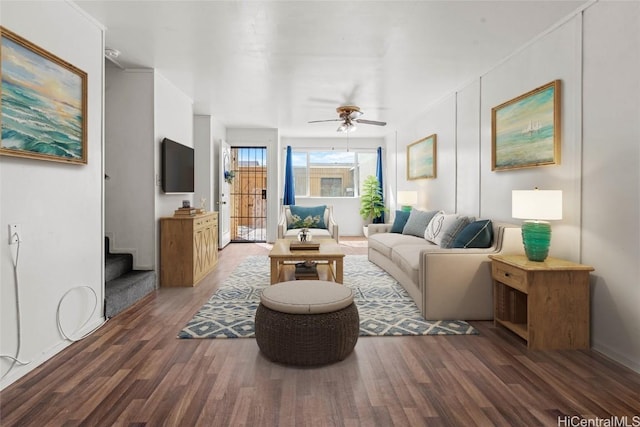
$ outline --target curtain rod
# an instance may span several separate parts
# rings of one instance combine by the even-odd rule
[[[330,151],[345,150],[346,152],[346,147],[342,148],[336,149],[336,147],[304,147],[294,148],[292,145],[292,150],[296,150],[307,151],[311,150],[326,151]],[[354,150],[354,149],[359,151],[370,150],[374,152],[376,151],[378,147],[372,148],[356,148],[350,147],[349,150]],[[382,151],[386,151],[387,150],[383,147],[382,146]],[[283,151],[286,151],[286,145],[283,149]]]

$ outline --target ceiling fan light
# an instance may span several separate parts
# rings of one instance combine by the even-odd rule
[[[348,133],[355,131],[357,128],[353,123],[349,122],[344,122],[346,123],[341,124],[337,130],[337,132],[341,132]]]
[[[351,119],[356,119],[363,115],[363,113],[362,112],[358,110],[353,110],[355,111],[350,112],[349,117]]]

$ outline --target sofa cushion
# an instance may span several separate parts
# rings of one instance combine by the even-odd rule
[[[423,211],[415,209],[412,209],[406,224],[403,229],[402,234],[408,235],[412,235],[418,237],[424,238],[425,229],[431,220],[437,213],[443,211]]]
[[[421,254],[421,249],[425,246],[430,244],[426,242],[420,246],[411,244],[405,245],[398,245],[393,248],[390,257],[392,261],[408,275],[415,284],[419,284],[419,262]]]
[[[480,220],[468,224],[458,235],[455,239],[451,247],[456,248],[488,248],[492,246],[493,242],[493,226],[491,220]]]
[[[287,216],[287,229],[309,228],[326,229],[325,216],[326,205],[321,205],[313,207],[291,206],[289,208],[291,217]]]
[[[391,252],[394,247],[400,245],[420,245],[424,246],[428,244],[424,239],[413,236],[404,235],[396,233],[378,233],[368,237],[368,244],[369,248],[378,251],[386,257],[391,259]]]
[[[394,222],[390,231],[392,233],[402,233],[410,214],[408,211],[396,210]]]
[[[353,303],[353,291],[348,287],[332,282],[313,280],[298,280],[280,283],[264,288],[260,296],[261,304],[275,311],[293,314],[316,314],[331,313],[342,309]]]
[[[310,231],[312,241],[317,238],[332,238],[332,236],[329,231],[330,230],[324,229],[314,229]],[[297,239],[299,233],[301,229],[292,229],[285,231],[283,238],[288,239],[293,238]]]

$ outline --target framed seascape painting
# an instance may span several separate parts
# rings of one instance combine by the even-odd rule
[[[532,167],[544,165],[560,164],[561,117],[560,113],[561,87],[560,80],[556,80],[504,103],[492,109],[492,170],[497,171]]]
[[[0,154],[4,155],[79,164],[87,164],[87,77],[86,73],[1,26],[1,56],[0,71],[1,77],[0,118],[2,135],[0,141]]]
[[[432,178],[436,178],[437,167],[436,156],[437,135],[434,134],[417,141],[407,146],[407,180],[411,180]]]

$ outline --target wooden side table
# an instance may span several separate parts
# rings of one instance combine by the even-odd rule
[[[588,349],[590,345],[590,298],[589,275],[593,267],[554,258],[548,258],[542,262],[529,261],[524,255],[490,255],[492,262],[492,277],[494,281],[494,324],[503,326],[526,340],[529,349]]]

